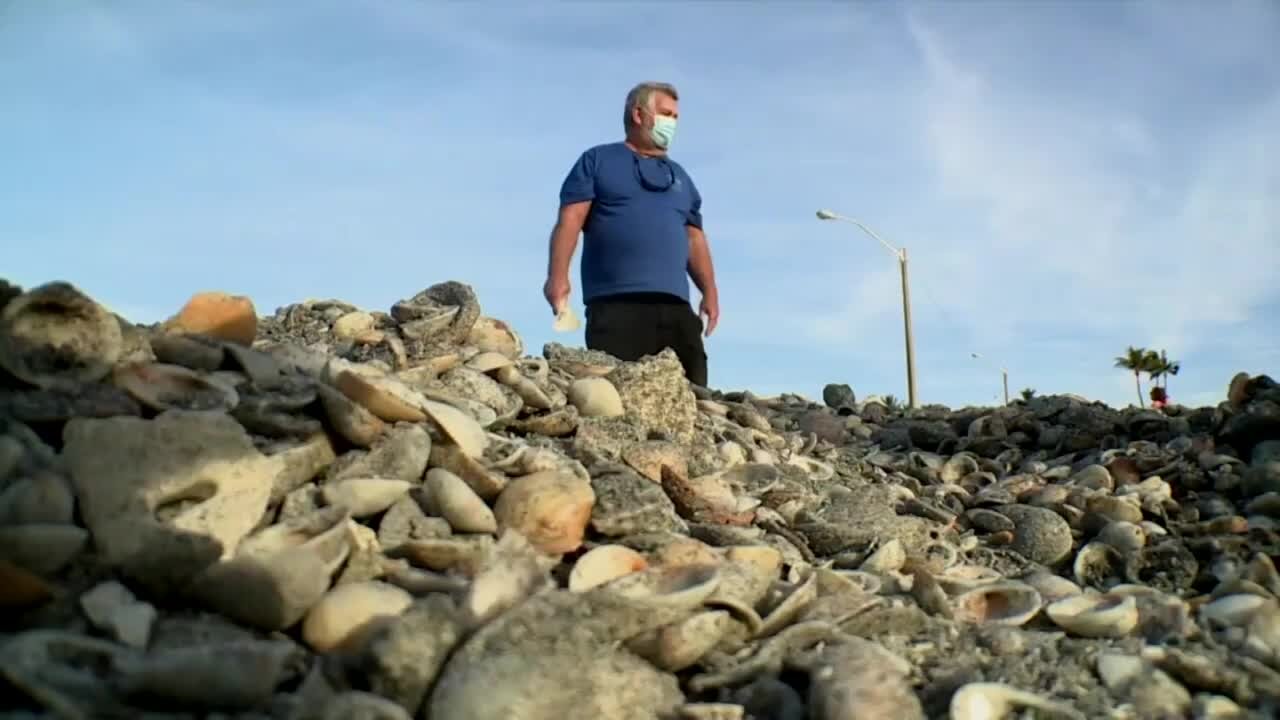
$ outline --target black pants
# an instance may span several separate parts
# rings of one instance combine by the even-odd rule
[[[662,294],[626,294],[592,300],[587,306],[585,338],[588,348],[605,352],[622,360],[635,361],[646,355],[654,355],[669,347],[676,353],[690,382],[703,387],[707,387],[707,359],[702,339],[702,320],[687,302],[680,298]]]

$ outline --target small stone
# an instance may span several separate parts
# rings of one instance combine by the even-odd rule
[[[388,622],[397,617],[413,603],[413,597],[407,592],[393,585],[377,581],[339,585],[331,590],[309,611],[302,624],[302,637],[313,650],[324,653],[343,647],[352,647],[371,634],[377,621]]]
[[[223,292],[201,292],[192,296],[176,315],[165,323],[166,331],[201,335],[246,346],[252,345],[257,333],[257,316],[253,303],[248,297],[231,295]]]

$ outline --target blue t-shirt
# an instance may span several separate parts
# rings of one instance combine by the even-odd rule
[[[580,271],[584,302],[622,293],[665,293],[689,301],[688,269],[689,247],[687,224],[702,229],[701,198],[692,180],[679,164],[667,157],[650,157],[634,152],[623,141],[594,146],[582,153],[567,175],[560,190],[560,206],[587,200],[593,201],[583,229],[583,246]]]

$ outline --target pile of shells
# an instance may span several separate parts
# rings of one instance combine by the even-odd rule
[[[143,328],[114,315],[69,283],[54,282],[25,291],[0,281],[0,705],[8,718],[290,718],[841,720],[847,718],[1267,718],[1280,709],[1280,387],[1266,375],[1233,377],[1219,407],[1116,410],[1072,396],[1048,396],[997,408],[893,410],[842,385],[827,386],[822,403],[690,387],[670,350],[634,363],[553,343],[531,356],[512,327],[483,313],[469,285],[444,281],[377,313],[336,301],[308,301],[260,318],[248,298],[201,292],[164,323]]]

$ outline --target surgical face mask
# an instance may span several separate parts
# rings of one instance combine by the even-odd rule
[[[674,137],[676,129],[676,120],[668,116],[656,115],[654,119],[654,124],[650,131],[650,136],[655,145],[660,148],[665,149],[669,147]]]

